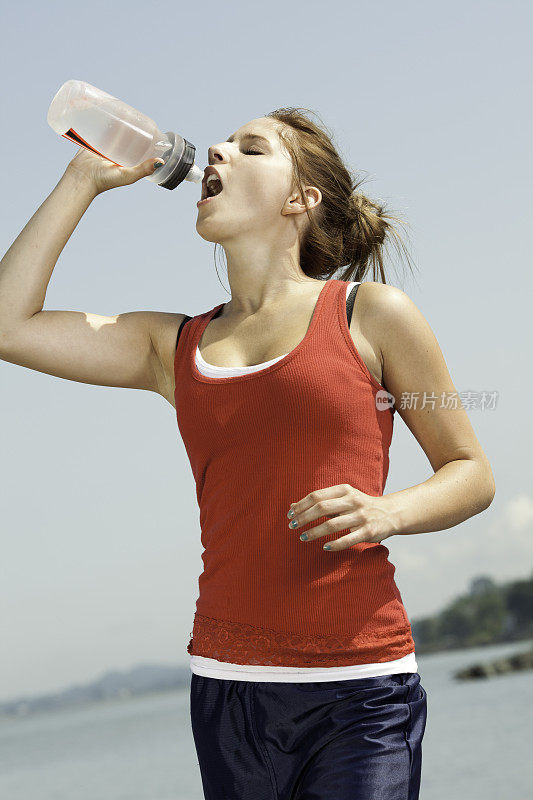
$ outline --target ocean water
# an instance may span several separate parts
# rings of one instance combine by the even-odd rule
[[[2,720],[0,724],[0,797],[9,800],[204,800],[189,716],[189,690],[185,690],[111,701],[70,710]],[[529,671],[464,682],[451,678],[454,671],[473,662],[489,660],[528,648],[531,641],[518,644],[474,649],[417,657],[421,683],[427,693],[428,717],[422,748],[422,776],[420,800],[508,800],[531,800],[533,796],[533,672]]]

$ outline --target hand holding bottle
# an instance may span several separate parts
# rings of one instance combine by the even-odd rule
[[[164,188],[172,190],[185,181],[201,183],[205,172],[194,163],[195,146],[174,131],[162,132],[154,120],[138,110],[106,92],[83,81],[69,80],[63,84],[53,99],[48,110],[47,121],[56,133],[86,149],[87,153],[78,152],[67,168],[71,172],[89,176],[89,180],[94,182],[98,192],[119,186],[130,184],[143,177]],[[154,170],[153,165],[157,161],[163,161],[163,168]]]
[[[116,187],[129,185],[155,172],[154,163],[164,163],[163,159],[156,159],[152,157],[131,168],[118,166],[107,159],[93,153],[84,147],[80,147],[78,151],[67,167],[66,171],[81,176],[87,180],[93,188],[95,195]]]

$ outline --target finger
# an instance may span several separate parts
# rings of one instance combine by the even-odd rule
[[[358,519],[357,513],[348,513],[348,514],[340,515],[330,519],[326,519],[325,521],[318,525],[305,531],[304,533],[300,533],[300,539],[303,541],[311,541],[332,535],[337,535],[343,531],[352,530],[360,530],[364,524],[363,518]]]
[[[380,533],[379,535],[373,532],[371,528],[363,520],[358,526],[353,523],[348,523],[349,533],[341,537],[331,541],[323,549],[332,550],[340,550],[349,548],[359,544],[371,544],[375,545],[380,544],[392,535]]]
[[[287,516],[292,521],[297,520],[299,524],[305,524],[310,521],[325,515],[330,515],[348,510],[351,506],[350,501],[353,496],[352,487],[346,484],[341,484],[314,491],[298,502],[292,504]],[[292,529],[297,526],[291,525]]]
[[[328,551],[335,551],[348,549],[362,543],[369,543],[367,538],[361,533],[356,531],[354,532],[350,531],[350,533],[342,537],[333,540],[323,547]]]
[[[157,170],[162,168],[154,165],[164,163],[162,159],[155,159],[152,157],[133,167],[128,168],[124,167],[121,167],[122,180],[125,185],[133,183],[156,172]]]
[[[326,500],[322,500],[316,503],[305,511],[303,511],[293,518],[289,523],[289,528],[294,530],[299,529],[312,522],[324,517],[336,519],[342,514],[353,511],[353,506],[348,496],[341,496],[343,497]]]
[[[290,509],[287,516],[292,519],[295,515],[305,511],[313,505],[322,500],[339,497],[347,493],[350,488],[347,484],[341,484],[313,491],[299,501],[291,504]]]

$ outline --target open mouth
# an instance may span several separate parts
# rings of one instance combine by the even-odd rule
[[[201,201],[209,198],[214,197],[221,193],[223,189],[222,183],[218,176],[214,174],[210,174],[205,182],[202,186],[202,192]]]

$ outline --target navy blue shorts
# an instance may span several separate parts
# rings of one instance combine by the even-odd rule
[[[367,678],[314,682],[269,682],[221,679],[191,674],[190,708],[193,735],[206,800],[419,800],[422,754],[421,745],[426,723],[427,697],[417,672]]]

